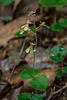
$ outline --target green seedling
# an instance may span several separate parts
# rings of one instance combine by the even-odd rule
[[[43,100],[41,96],[38,94],[33,94],[32,97],[30,93],[24,92],[26,93],[23,93],[17,96],[19,100]]]
[[[45,91],[47,87],[48,83],[48,79],[47,78],[44,74],[39,76],[36,75],[38,74],[42,71],[38,69],[35,69],[35,54],[37,46],[37,33],[36,29],[38,29],[38,28],[43,26],[47,26],[45,22],[40,22],[42,23],[38,26],[40,27],[36,27],[35,19],[33,22],[27,21],[27,23],[21,27],[21,30],[14,35],[19,36],[21,36],[26,35],[24,36],[28,37],[31,35],[28,33],[34,34],[35,42],[30,42],[30,46],[26,49],[26,53],[29,53],[33,55],[33,69],[27,68],[29,69],[25,69],[20,73],[20,77],[24,80],[26,80],[30,79],[29,84],[30,86],[36,90]],[[31,94],[29,93],[23,93],[19,95],[18,94],[18,99],[21,100],[43,100],[41,96],[37,94],[35,94],[31,96]],[[36,16],[35,12],[31,11],[29,14],[30,17],[30,14],[33,18],[34,19],[35,14]],[[29,24],[33,25],[30,27]]]
[[[63,27],[67,27],[67,18],[62,18],[59,20],[59,24]]]
[[[60,7],[60,6],[64,6],[67,5],[67,0],[39,0],[39,2],[41,4],[41,6],[44,6],[44,7]],[[54,23],[51,25],[51,30],[54,30],[54,31],[60,31],[63,30],[63,27],[67,27],[67,18],[62,18],[59,20],[59,23]],[[55,11],[55,12],[57,12]],[[55,9],[56,10],[56,9]],[[42,11],[43,12],[43,11]]]
[[[59,72],[58,70],[57,77],[58,78],[64,76],[66,73],[67,75],[67,67],[62,68]]]
[[[55,31],[59,31],[63,30],[63,28],[60,24],[56,23],[53,23],[50,28],[51,30]]]
[[[35,54],[37,46],[37,35],[36,28],[37,30],[35,22],[36,21],[32,22],[28,21],[25,25],[21,27],[21,31],[18,32],[14,35],[20,36],[21,33],[21,36],[26,35],[28,37],[29,37],[29,33],[33,34],[31,33],[33,33],[35,38],[35,42],[30,43],[30,46],[26,49],[26,53],[30,53],[33,54],[33,69],[25,69],[20,73],[20,77],[24,80],[26,80],[30,79],[29,84],[29,85],[35,89],[36,90],[45,91],[47,87],[48,83],[48,80],[46,76],[45,75],[41,75],[37,77],[37,73],[38,75],[41,71],[39,69],[35,69]],[[51,52],[52,56],[50,56],[50,58],[53,62],[57,63],[55,62],[62,62],[64,60],[64,56],[66,56],[67,52],[66,48],[62,45],[60,44],[58,45],[54,45],[56,46],[52,47],[51,51],[49,48],[45,51],[49,53]],[[28,93],[27,96],[22,95],[24,94],[22,93],[23,94],[18,95],[19,100],[23,99],[21,100],[27,100],[31,98],[31,100],[35,100],[32,98],[36,98],[35,97],[37,98],[38,96],[39,98],[38,99],[38,100],[42,99],[42,97],[38,95],[34,96]],[[67,73],[66,69],[67,71],[67,68],[65,67],[63,68],[61,69],[63,70],[58,71],[57,76],[58,78],[65,75],[65,73]],[[43,22],[42,22],[39,27],[46,26],[48,26]],[[36,16],[35,15],[33,12],[33,11],[29,13],[30,16],[32,12],[32,17]],[[33,24],[31,25],[33,26],[29,27],[29,23]],[[25,33],[26,32],[28,33]],[[25,94],[26,95],[26,92]]]
[[[63,46],[60,44],[58,45],[57,45],[53,47],[52,46],[51,52],[52,56],[50,56],[50,58],[54,63],[59,62],[63,62],[64,58],[65,55],[66,57],[67,53],[67,49]],[[59,72],[58,70],[57,77],[57,78],[61,77],[65,75],[66,72],[67,74],[67,67],[64,67],[64,69],[62,64],[62,68]]]
[[[55,31],[59,31],[63,30],[64,27],[67,27],[67,18],[61,18],[59,21],[59,23],[53,23],[50,28],[51,28],[51,30]]]

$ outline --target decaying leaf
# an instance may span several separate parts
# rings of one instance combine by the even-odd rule
[[[55,68],[51,69],[45,69],[41,71],[42,72],[37,75],[38,76],[42,74],[45,74],[48,79],[48,86],[51,86],[53,83],[56,77],[57,71],[58,73],[59,68]],[[22,80],[19,75],[14,75],[10,82],[12,84],[16,84],[16,87],[18,85],[23,81],[24,82],[22,91],[26,92],[26,91],[30,90],[31,92],[32,89],[28,83],[29,83],[30,79],[28,80]]]

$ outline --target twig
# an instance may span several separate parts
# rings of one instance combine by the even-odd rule
[[[61,91],[66,88],[67,88],[67,85],[64,86],[60,89],[58,91],[52,92],[51,93],[47,99],[48,100],[50,100],[53,96]]]
[[[27,39],[27,37],[26,37],[23,44],[20,52],[15,64],[11,73],[8,79],[8,82],[11,80],[12,76],[17,64],[18,64],[18,62],[23,52],[24,47]]]
[[[57,19],[57,15],[56,8],[55,6],[55,10],[54,19],[54,23],[56,23]]]
[[[40,13],[42,17],[43,14],[43,6],[40,6]]]

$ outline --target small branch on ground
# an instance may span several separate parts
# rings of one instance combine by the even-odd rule
[[[27,39],[27,37],[26,37],[23,44],[18,57],[16,62],[10,75],[8,79],[8,82],[11,80],[13,73],[16,67],[21,56],[23,52],[24,47]]]
[[[52,92],[51,93],[47,99],[48,100],[50,100],[53,96],[61,91],[66,88],[67,88],[67,84],[60,89],[58,91]]]

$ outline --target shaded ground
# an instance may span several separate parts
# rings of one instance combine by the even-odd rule
[[[14,32],[15,33],[20,30],[21,25],[25,24],[28,19],[32,21],[33,21],[32,17],[28,17],[27,15],[29,11],[34,10],[32,11],[36,11],[37,16],[35,17],[36,25],[37,26],[39,25],[40,21],[45,21],[47,25],[51,26],[50,25],[54,22],[54,9],[52,8],[44,8],[43,15],[42,17],[40,14],[40,6],[38,2],[38,0],[30,1],[32,0],[15,0],[15,1],[14,5],[13,3],[6,7],[3,7],[3,10],[5,9],[6,10],[5,12],[1,10],[2,8],[0,7],[0,28],[0,100],[18,100],[17,95],[23,92],[31,92],[35,93],[35,90],[30,87],[29,88],[28,81],[30,80],[26,81],[22,80],[19,75],[19,74],[23,69],[28,68],[32,68],[32,64],[33,56],[29,54],[26,54],[25,49],[29,46],[29,42],[32,41],[34,41],[34,39],[35,38],[31,37],[32,39],[27,41],[22,55],[21,56],[15,70],[11,80],[8,83],[8,79],[13,68],[17,60],[21,47],[22,47],[25,36],[23,37],[18,37],[14,36]],[[49,47],[50,48],[55,45],[57,44],[61,44],[65,46],[67,49],[67,31],[66,27],[62,32],[54,32],[49,29],[50,28],[44,27],[42,27],[37,30],[38,40],[38,44],[35,61],[35,68],[37,68],[41,69],[42,72],[40,74],[46,73],[44,74],[47,76],[49,83],[47,88],[45,92],[42,92],[38,91],[38,93],[45,99],[43,100],[47,100],[48,97],[51,92],[52,91],[56,91],[62,88],[67,82],[67,77],[65,76],[61,78],[57,79],[56,76],[58,69],[59,71],[58,64],[56,63],[54,64],[49,58],[50,54],[49,53],[47,54],[45,50]],[[49,100],[67,100],[67,88],[65,88],[65,89],[57,94],[56,94]],[[67,7],[63,7],[61,8],[57,8],[57,14],[56,21],[57,21],[62,17],[67,17]],[[67,66],[67,56],[66,56],[63,62],[64,67]],[[60,65],[61,67],[61,62]],[[62,9],[64,10],[61,10]]]

